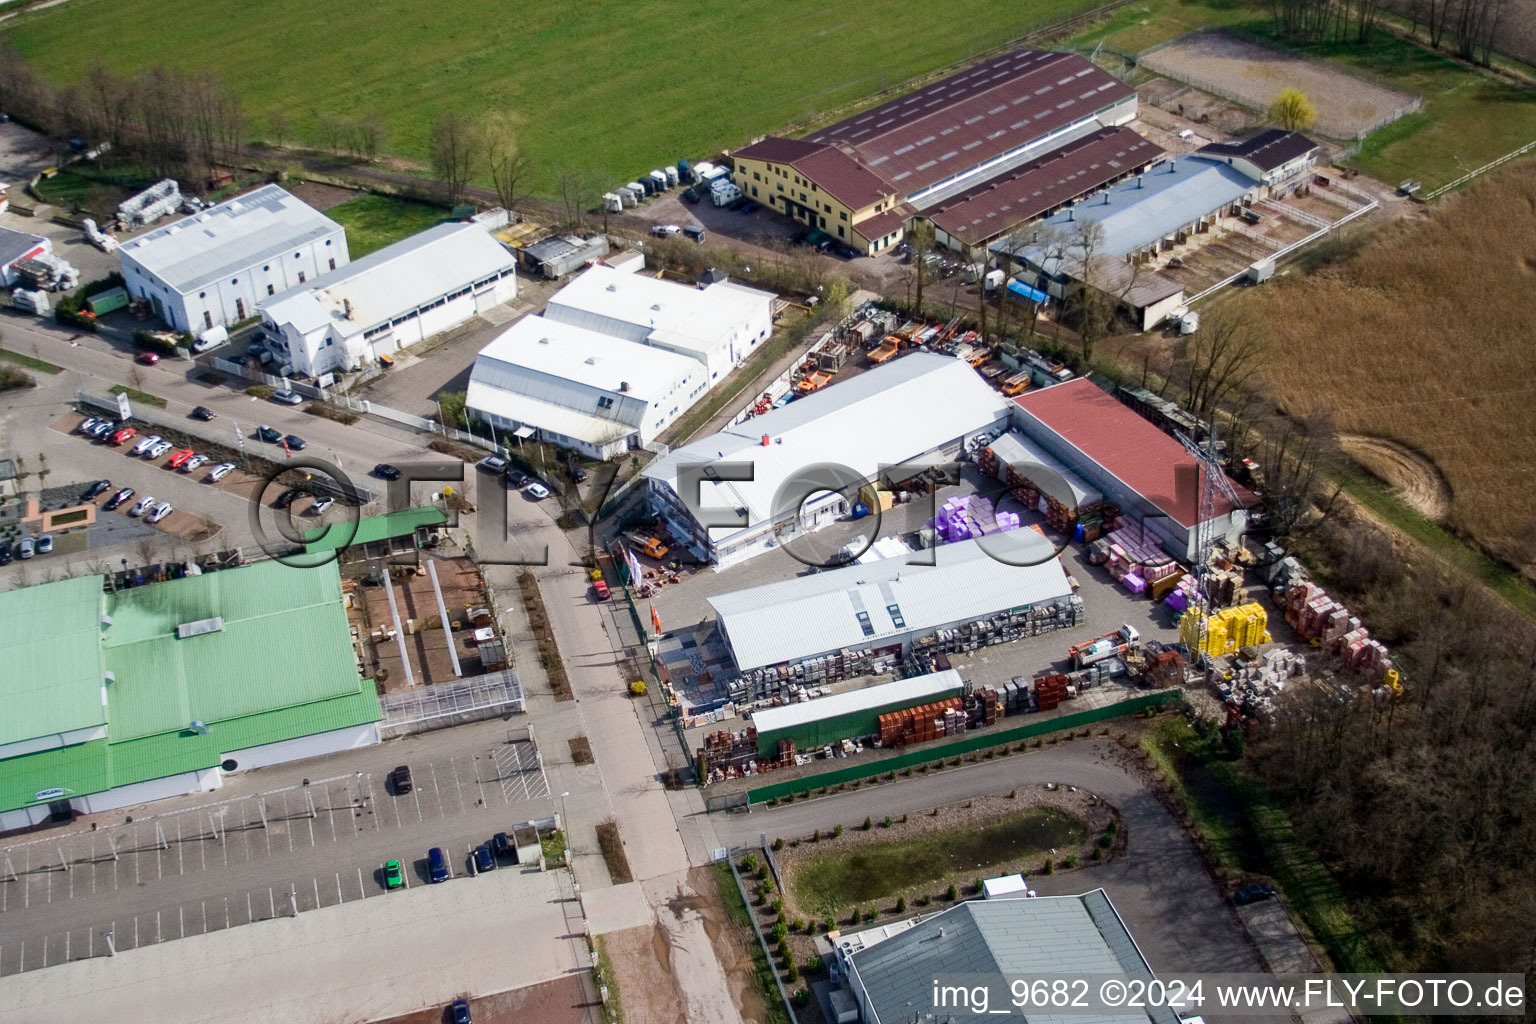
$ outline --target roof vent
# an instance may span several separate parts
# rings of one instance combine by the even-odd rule
[[[197,735],[208,735],[210,731],[209,727],[203,722],[199,720],[192,720],[187,727],[187,731],[191,732]]]
[[[104,674],[104,682],[110,684],[115,682],[115,673],[111,670],[106,670]]]
[[[654,311],[661,311],[661,304],[653,304],[650,308]]]
[[[630,386],[629,382],[625,381],[621,381],[619,385],[619,390],[621,393],[629,391]]]
[[[589,357],[584,360],[585,365],[596,365],[597,361],[595,357]]]
[[[221,617],[213,617],[184,623],[177,625],[177,637],[181,639],[222,631],[224,623]]]
[[[113,623],[112,615],[103,613],[100,617],[100,624],[102,628],[110,628]]]
[[[610,283],[606,288],[607,291],[616,293],[617,289],[615,284]]]
[[[541,337],[538,341],[539,344],[547,345],[550,344],[550,339],[547,337]]]

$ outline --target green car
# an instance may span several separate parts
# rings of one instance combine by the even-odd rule
[[[278,431],[267,425],[261,425],[256,432],[256,437],[260,440],[267,443],[277,443],[281,440],[283,435]]]
[[[391,890],[404,887],[404,879],[401,861],[392,859],[386,862],[384,866],[384,878],[386,889]]]

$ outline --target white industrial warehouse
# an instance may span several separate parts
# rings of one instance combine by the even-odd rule
[[[259,306],[267,338],[296,372],[314,376],[337,370],[355,370],[381,356],[389,356],[417,342],[464,323],[486,309],[513,300],[517,291],[515,257],[479,224],[445,222],[262,301]]]
[[[131,296],[148,300],[157,315],[178,330],[197,335],[216,326],[234,324],[256,315],[259,302],[350,263],[344,228],[280,187],[268,185],[123,243],[118,252],[126,287]]]
[[[995,435],[1008,421],[1012,404],[991,387],[964,361],[945,355],[915,353],[680,448],[650,464],[644,471],[651,510],[664,519],[672,536],[686,543],[696,556],[724,567],[768,551],[796,535],[825,527],[850,511],[849,481],[836,474],[817,474],[832,485],[813,495],[779,493],[782,487],[804,477],[814,467],[832,464],[852,471],[862,481],[876,481],[883,468],[959,454],[965,441],[982,434]],[[689,481],[716,463],[750,463],[752,480],[704,479],[691,497]],[[703,520],[717,517],[733,525],[708,527]],[[696,499],[699,515],[689,506]]]
[[[543,439],[597,459],[607,459],[651,441],[707,390],[706,366],[691,358],[536,315],[525,317],[496,338],[478,355],[467,387],[466,408],[505,435],[525,427],[535,428]]]
[[[705,365],[711,387],[742,362],[768,338],[773,327],[773,294],[731,282],[716,274],[708,274],[694,287],[600,265],[591,267],[550,298],[544,317],[694,358]]]
[[[818,658],[843,656],[876,663],[859,667],[888,671],[935,633],[1003,616],[1026,634],[1073,625],[1080,604],[1050,541],[1034,529],[1021,529],[948,544],[905,558],[896,557],[829,570],[709,598],[738,671],[744,675],[765,670],[781,676]]]

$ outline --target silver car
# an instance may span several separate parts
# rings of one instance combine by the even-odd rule
[[[151,508],[155,502],[155,498],[150,495],[145,495],[129,510],[129,515],[136,518],[144,516]]]
[[[162,440],[149,448],[146,457],[151,460],[158,459],[162,457],[172,450],[175,446],[173,442]]]
[[[228,462],[217,464],[209,473],[208,478],[210,482],[216,482],[221,480],[236,468],[234,463]]]
[[[208,461],[208,457],[200,454],[196,454],[186,461],[181,468],[181,472],[190,473],[204,465]]]
[[[136,455],[144,455],[151,449],[162,442],[163,438],[157,434],[153,434],[139,440],[134,447],[132,452]]]
[[[146,517],[146,522],[153,524],[158,523],[165,519],[173,510],[172,504],[167,501],[160,504],[151,512]]]

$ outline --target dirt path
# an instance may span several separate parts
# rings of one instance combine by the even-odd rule
[[[1433,521],[1442,521],[1451,508],[1452,491],[1439,467],[1425,454],[1394,440],[1363,435],[1340,435],[1340,447],[1370,472],[1383,480],[1400,500]]]

